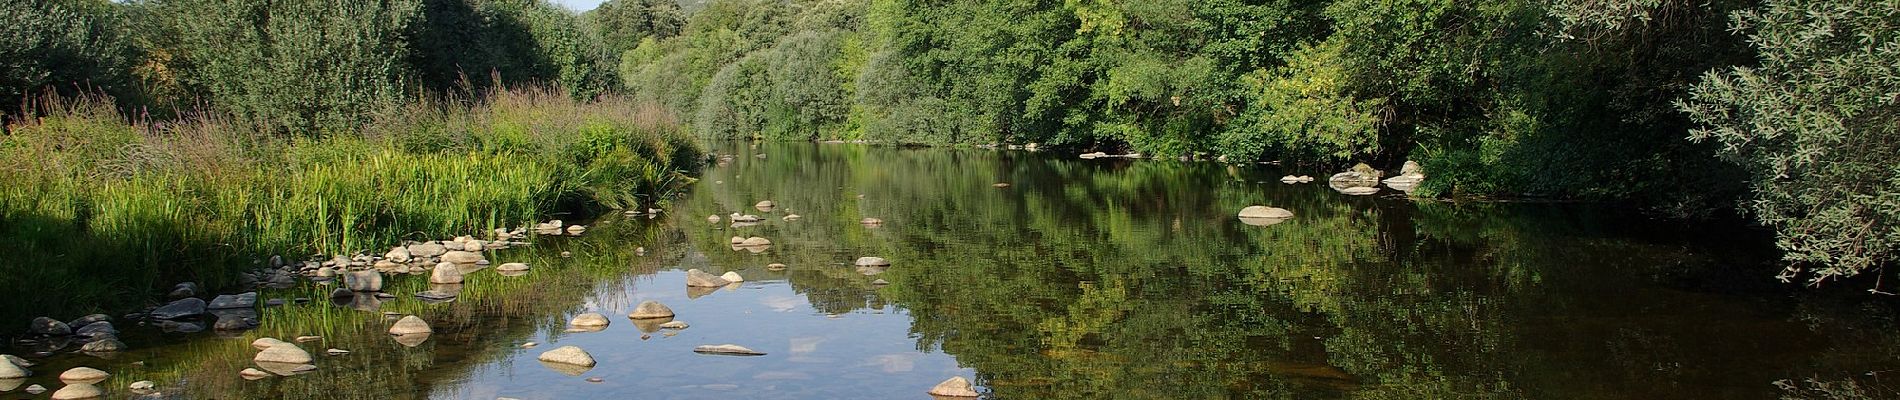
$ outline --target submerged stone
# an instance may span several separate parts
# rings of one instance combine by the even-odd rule
[[[402,318],[392,325],[388,332],[392,335],[405,335],[427,333],[433,332],[430,326],[424,321],[418,317],[413,315],[409,315]]]
[[[694,352],[703,354],[720,355],[749,356],[762,356],[767,354],[765,353],[750,349],[743,346],[732,344],[721,344],[719,345],[703,345],[695,347]]]
[[[705,272],[698,269],[689,269],[686,273],[686,283],[688,287],[719,287],[727,285],[729,281],[723,278]]]
[[[973,385],[967,380],[962,377],[952,377],[940,383],[928,391],[929,395],[946,397],[973,398],[978,397],[981,395],[973,389]]]
[[[104,371],[88,367],[76,367],[63,372],[59,376],[59,380],[67,384],[78,383],[88,383],[88,384],[101,382],[109,378],[110,374]]]

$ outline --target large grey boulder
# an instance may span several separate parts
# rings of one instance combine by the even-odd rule
[[[75,330],[73,335],[83,338],[91,338],[118,334],[119,332],[111,322],[98,322],[85,325]]]
[[[186,298],[169,303],[154,310],[149,315],[151,318],[165,320],[180,319],[199,316],[205,313],[207,304],[204,300],[197,298]]]
[[[81,347],[81,352],[96,353],[107,353],[121,351],[125,350],[127,347],[124,343],[120,341],[114,336],[104,336],[88,342]]]

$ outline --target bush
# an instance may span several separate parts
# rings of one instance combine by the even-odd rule
[[[1856,0],[1810,2],[1773,0],[1758,10],[1736,13],[1735,28],[1749,33],[1749,41],[1760,54],[1760,65],[1710,72],[1679,107],[1704,127],[1691,131],[1693,140],[1720,142],[1725,153],[1750,170],[1753,197],[1744,204],[1761,222],[1776,229],[1786,260],[1800,264],[1789,268],[1783,279],[1799,275],[1803,266],[1812,266],[1810,284],[1850,276],[1889,263],[1900,245],[1900,111],[1900,63],[1900,5],[1890,1]]]
[[[130,69],[137,56],[124,25],[124,18],[115,6],[103,0],[2,0],[0,4],[0,115],[11,115],[22,111],[27,99],[37,96],[43,90],[53,90],[62,95],[70,96],[86,91],[101,90],[111,95],[131,98],[136,88],[130,78]]]

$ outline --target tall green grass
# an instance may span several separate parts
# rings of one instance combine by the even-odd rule
[[[142,121],[122,115],[104,98],[44,99],[36,110],[41,117],[18,119],[0,138],[0,284],[0,298],[21,299],[0,308],[0,332],[34,315],[108,311],[150,301],[149,292],[175,281],[194,280],[214,287],[233,282],[236,273],[275,253],[294,259],[309,255],[377,252],[404,239],[431,239],[522,226],[553,213],[648,205],[687,184],[703,152],[661,108],[611,96],[583,103],[551,90],[515,89],[475,98],[445,98],[392,110],[356,132],[313,139],[285,139],[213,114],[172,121]]]

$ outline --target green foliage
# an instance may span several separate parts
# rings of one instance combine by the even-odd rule
[[[1787,260],[1798,263],[1783,278],[1801,275],[1801,265],[1812,265],[1810,284],[1848,276],[1888,264],[1900,245],[1900,169],[1894,158],[1900,151],[1900,65],[1900,4],[1890,1],[1848,0],[1823,2],[1768,1],[1761,9],[1738,12],[1734,28],[1748,33],[1749,41],[1760,53],[1759,65],[1710,72],[1680,106],[1702,126],[1692,131],[1692,139],[1719,143],[1723,152],[1748,168],[1753,196],[1745,205],[1756,218],[1777,230]]]
[[[136,92],[130,69],[137,58],[137,51],[131,44],[125,18],[117,7],[103,0],[0,0],[0,114],[12,115],[21,111],[29,99],[39,96],[43,90],[51,90],[60,95],[69,96],[84,92],[99,92],[129,98]]]
[[[136,295],[170,280],[197,280],[212,286],[227,282],[252,259],[268,255],[347,254],[392,244],[419,234],[431,237],[480,233],[492,228],[524,226],[552,212],[655,204],[661,195],[681,189],[701,155],[697,144],[661,109],[614,96],[583,104],[558,91],[515,90],[495,93],[474,107],[415,105],[378,118],[363,135],[289,140],[257,135],[254,125],[211,117],[151,125],[130,125],[102,98],[55,104],[46,117],[11,125],[0,141],[0,161],[9,166],[0,177],[0,188],[0,250],[16,255],[0,262],[0,295],[24,296],[40,282],[72,282],[69,293],[47,307],[75,311],[92,307],[123,307],[147,298]]]
[[[1258,159],[1268,154],[1299,159],[1353,159],[1373,154],[1378,148],[1379,110],[1383,105],[1383,99],[1357,100],[1345,91],[1345,70],[1340,64],[1340,47],[1329,43],[1293,53],[1287,65],[1270,72],[1258,72],[1243,81],[1255,97],[1241,117],[1246,121],[1224,132],[1220,142],[1224,154],[1235,159]]]
[[[582,15],[600,38],[608,55],[619,55],[635,48],[643,41],[649,38],[659,39],[677,35],[684,26],[685,16],[676,1],[668,0],[608,0]]]
[[[413,0],[368,3],[323,0],[258,1],[168,0],[156,3],[163,10],[162,17],[180,36],[180,56],[190,60],[189,84],[202,88],[210,102],[248,122],[277,132],[316,135],[351,132],[380,114],[408,100],[405,32],[415,21],[420,2]]]

